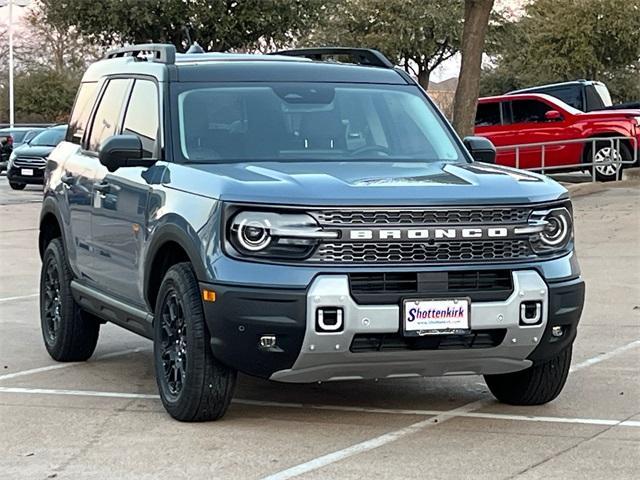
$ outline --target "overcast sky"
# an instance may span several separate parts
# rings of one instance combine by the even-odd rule
[[[431,81],[439,82],[458,75],[460,67],[460,56],[456,55],[444,63],[432,73]],[[529,0],[496,0],[495,8],[501,10],[506,8],[510,9],[513,15],[518,16],[521,12],[522,7]],[[19,4],[28,4],[31,0],[14,0],[14,25],[17,21],[27,8],[15,6]],[[5,5],[0,7],[0,20],[5,24],[8,20],[8,0],[0,0],[0,5]],[[403,1],[401,0],[388,0],[391,1]]]

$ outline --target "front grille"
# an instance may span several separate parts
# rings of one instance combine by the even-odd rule
[[[350,347],[351,353],[378,352],[385,352],[405,350],[441,350],[474,349],[492,348],[501,344],[506,335],[506,329],[473,330],[465,334],[433,335],[418,337],[404,337],[400,333],[384,334],[355,334]]]
[[[46,166],[47,160],[41,157],[19,157],[13,160],[13,165],[17,167],[34,168],[43,168]]]
[[[483,209],[476,208],[432,209],[424,209],[350,210],[334,209],[311,212],[322,225],[402,225],[413,224],[417,225],[456,224],[462,225],[522,223],[526,222],[531,209],[526,207],[494,207]]]
[[[429,263],[522,260],[534,256],[527,240],[483,240],[481,241],[459,241],[437,242],[432,244],[424,243],[367,243],[363,242],[345,243],[322,243],[314,254],[310,257],[309,261],[351,264],[383,262],[390,263]]]
[[[357,303],[362,305],[375,304],[400,304],[401,300],[408,297],[436,298],[459,297],[468,297],[473,301],[504,301],[513,293],[512,273],[508,270],[464,270],[466,271],[418,272],[361,272],[349,274],[350,291],[352,296]]]

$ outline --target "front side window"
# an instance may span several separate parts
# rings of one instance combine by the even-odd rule
[[[114,135],[116,132],[124,99],[129,87],[130,79],[113,79],[108,83],[95,114],[89,139],[88,150],[93,151],[98,151],[101,142],[110,136]]]
[[[458,149],[452,135],[430,105],[415,87],[403,86],[332,84],[275,84],[221,86],[201,84],[185,84],[180,86],[176,94],[179,128],[178,156],[189,162],[318,160],[439,161],[464,161],[464,157]]]
[[[543,102],[535,100],[517,100],[511,102],[512,106],[513,123],[531,123],[546,122],[545,115],[546,112],[552,110],[552,107]]]
[[[125,116],[122,133],[134,135],[138,136],[141,140],[145,157],[149,158],[154,155],[158,131],[159,120],[158,119],[158,93],[155,83],[151,81],[137,79],[134,84]]]

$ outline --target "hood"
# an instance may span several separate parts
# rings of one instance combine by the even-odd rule
[[[615,119],[624,118],[631,118],[640,116],[640,109],[606,109],[604,110],[597,110],[586,112],[582,112],[578,115],[581,117],[596,118],[617,118]]]
[[[46,159],[48,155],[52,152],[55,147],[53,146],[33,146],[29,144],[23,144],[18,147],[14,149],[17,157],[42,157]]]
[[[168,171],[163,181],[168,187],[186,185],[192,193],[234,202],[324,206],[343,205],[361,206],[380,205],[414,206],[437,205],[468,205],[543,202],[567,197],[566,189],[554,181],[540,175],[500,166],[477,163],[430,163],[350,162],[275,162],[187,165],[167,164]]]

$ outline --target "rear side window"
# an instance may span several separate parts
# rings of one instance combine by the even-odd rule
[[[516,101],[512,101],[512,109],[513,123],[529,123],[546,122],[545,113],[553,108],[543,102],[535,100],[518,100]]]
[[[93,151],[98,151],[100,144],[108,137],[116,134],[121,111],[131,81],[128,79],[113,79],[108,83],[95,114],[91,130],[88,146],[88,150]]]
[[[482,103],[478,104],[475,122],[475,126],[486,126],[501,125],[500,105],[499,101],[494,103]]]
[[[77,94],[70,120],[66,140],[73,143],[80,144],[87,126],[92,108],[94,104],[97,90],[97,83],[91,82],[81,84]]]
[[[158,103],[158,93],[157,88],[154,82],[147,80],[141,80],[137,79],[134,84],[125,116],[122,133],[135,135],[139,137],[142,143],[145,157],[152,157],[155,152],[159,124]]]

